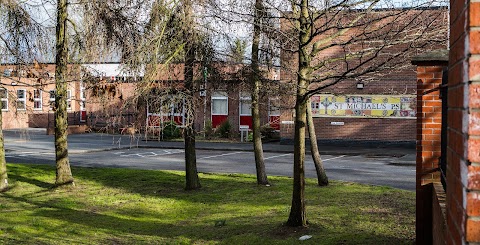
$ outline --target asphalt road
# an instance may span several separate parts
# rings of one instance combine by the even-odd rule
[[[389,164],[394,157],[383,156],[379,157],[370,157],[363,155],[352,156],[342,155],[323,155],[322,157],[329,179],[379,185],[390,186],[411,191],[415,190],[415,166],[399,166]],[[134,148],[91,152],[70,153],[70,161],[73,166],[92,167],[107,167],[132,168],[158,170],[184,170],[184,155],[182,149],[153,149]],[[236,173],[244,173],[255,174],[254,153],[246,151],[197,150],[197,164],[199,172]],[[44,148],[40,148],[39,144],[35,144],[35,140],[30,139],[23,144],[11,150],[7,150],[6,157],[8,162],[17,163],[45,163],[54,164],[54,151]],[[293,153],[286,153],[266,152],[264,155],[267,175],[292,176],[293,168]],[[315,178],[315,169],[311,158],[307,155],[306,166],[306,177]],[[113,144],[111,139],[106,139],[105,143]],[[43,141],[44,144],[49,144],[54,142]]]

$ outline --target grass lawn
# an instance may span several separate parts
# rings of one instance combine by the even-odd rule
[[[198,191],[184,191],[184,173],[172,171],[155,171],[107,168],[72,168],[77,187],[52,189],[56,167],[47,165],[9,164],[8,171],[11,190],[0,195],[0,244],[193,244],[410,244],[414,243],[415,193],[390,188],[340,182],[334,182],[328,187],[316,187],[314,179],[308,179],[306,192],[307,204],[307,215],[310,224],[308,228],[289,228],[282,225],[288,218],[291,199],[292,179],[284,177],[269,177],[274,186],[268,187],[257,186],[255,177],[250,175],[234,175],[200,174],[202,189]],[[312,235],[311,239],[304,241],[297,240],[303,235]]]

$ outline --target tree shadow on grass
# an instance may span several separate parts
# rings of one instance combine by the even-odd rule
[[[200,174],[202,185],[201,189],[193,191],[188,191],[184,189],[185,185],[185,177],[183,172],[151,170],[126,169],[112,168],[105,172],[105,168],[78,168],[73,168],[75,177],[80,180],[85,180],[94,181],[106,187],[115,188],[130,192],[147,196],[171,198],[193,202],[197,202],[204,203],[205,201],[222,203],[229,197],[224,195],[230,191],[238,189],[240,184],[248,188],[242,190],[243,192],[260,191],[261,187],[256,186],[256,178],[245,175],[225,174],[222,175]],[[236,200],[239,202],[249,206],[249,200]]]
[[[29,178],[18,175],[13,174],[9,174],[9,178],[13,179],[19,182],[24,182],[29,184],[34,185],[38,187],[47,189],[51,189],[55,187],[55,185],[51,183],[49,183],[32,178]]]
[[[112,168],[93,168],[73,167],[72,171],[78,185],[82,185],[85,180],[97,182],[103,186],[123,190],[130,193],[153,197],[169,198],[191,202],[217,204],[222,204],[232,202],[238,205],[253,206],[262,204],[266,206],[273,205],[290,205],[291,195],[291,185],[280,182],[271,187],[257,186],[255,176],[239,174],[223,174],[219,175],[201,174],[202,189],[194,191],[184,191],[185,179],[183,172],[167,171]],[[351,183],[333,183],[324,190],[320,190],[316,188],[311,189],[307,188],[307,198],[321,205],[332,205],[331,201],[341,203],[341,205],[350,205],[353,201],[357,207],[372,206],[372,201],[365,197],[371,194],[371,187],[367,185],[356,185],[354,191],[350,188],[344,188]],[[404,205],[394,205],[388,202],[396,201],[387,196],[398,196],[392,193],[392,188],[385,188],[384,194],[377,195],[382,205],[388,206],[395,213],[401,213],[405,211]],[[33,184],[42,188],[50,188],[54,185],[32,178],[23,177],[18,174],[13,173],[11,178]],[[48,174],[50,171],[54,172],[54,167],[47,165],[28,165],[28,171],[33,170],[34,175]],[[246,200],[244,196],[252,196],[254,200]]]
[[[383,243],[396,244],[404,244],[410,242],[408,240],[367,232],[361,234],[355,231],[339,234],[334,230],[330,230],[321,225],[313,224],[307,228],[294,228],[282,226],[275,222],[268,222],[268,217],[264,216],[256,217],[260,222],[245,222],[245,220],[251,220],[251,216],[238,217],[227,220],[225,226],[217,227],[213,221],[196,224],[188,221],[173,223],[167,223],[160,220],[154,221],[143,221],[128,216],[120,217],[99,213],[73,209],[46,202],[33,201],[29,199],[6,194],[5,197],[18,202],[24,202],[37,206],[32,216],[57,220],[68,223],[71,228],[77,230],[75,235],[84,236],[93,231],[107,234],[106,240],[110,239],[108,235],[117,239],[121,244],[121,237],[130,237],[128,235],[151,236],[172,241],[180,240],[185,237],[193,242],[198,241],[218,242],[224,244],[263,244],[267,243],[290,244],[297,242],[299,237],[308,234],[313,235],[312,239],[302,243],[309,244],[358,244],[359,239],[365,244],[379,244]],[[58,241],[52,234],[58,231],[58,227],[46,227],[45,240]],[[151,213],[151,217],[162,217],[158,214]],[[26,240],[28,234],[22,234]],[[73,239],[67,236],[61,239]],[[88,227],[87,229],[81,227]]]
[[[4,194],[3,196],[13,201],[27,203],[35,206],[35,210],[31,216],[58,220],[78,225],[89,227],[85,232],[93,230],[97,232],[103,231],[107,234],[116,235],[124,235],[133,234],[143,236],[154,236],[173,239],[180,237],[185,237],[189,239],[196,240],[220,241],[229,237],[245,233],[252,233],[259,227],[264,227],[268,225],[263,223],[247,224],[229,224],[228,228],[222,227],[215,227],[214,221],[207,223],[196,224],[188,223],[180,224],[163,222],[158,219],[155,221],[144,221],[136,219],[131,216],[117,217],[100,213],[73,209],[61,205],[57,205],[52,202],[47,202],[33,201],[28,198],[19,197],[8,194]],[[46,227],[48,232],[55,232],[57,227]],[[155,218],[162,217],[157,213],[151,213],[150,217]],[[228,234],[225,236],[226,229],[228,229]],[[238,223],[231,219],[232,223]]]
[[[197,219],[193,217],[170,219],[164,217],[168,211],[138,207],[138,209],[109,206],[99,211],[94,209],[83,208],[79,210],[71,207],[84,207],[84,200],[73,197],[50,199],[46,201],[37,201],[32,198],[19,197],[8,193],[2,196],[17,202],[25,202],[36,206],[32,216],[58,220],[85,227],[89,227],[85,232],[100,230],[115,237],[131,234],[172,239],[183,237],[194,240],[207,240],[228,243],[241,243],[248,240],[235,240],[236,237],[249,236],[255,237],[252,243],[261,244],[273,240],[280,242],[289,243],[297,241],[299,236],[304,234],[294,230],[285,236],[279,236],[292,230],[288,228],[282,228],[281,223],[288,216],[278,218],[284,213],[272,212],[263,212],[247,214],[229,215],[228,212],[240,212],[242,207],[269,207],[289,204],[290,192],[284,188],[265,188],[257,187],[254,177],[246,179],[244,175],[209,176],[205,175],[203,181],[204,189],[193,192],[183,190],[184,182],[184,177],[181,173],[164,171],[82,168],[74,168],[74,173],[79,183],[89,181],[97,182],[102,186],[120,189],[131,193],[149,197],[168,198],[194,203],[187,206],[182,210],[173,210],[179,214],[187,213],[193,215],[202,213],[201,203],[209,203],[208,207],[216,210],[205,210],[210,217],[203,219]],[[330,237],[328,244],[355,244],[356,236],[362,236],[367,244],[382,241],[392,244],[402,244],[411,241],[369,231],[363,231],[361,227],[356,227],[354,222],[350,221],[344,224],[352,228],[333,238],[329,235],[337,233],[333,228],[323,228],[322,222],[329,222],[317,217],[318,225],[306,230],[306,234],[310,233],[315,236],[306,244],[325,244],[323,238]],[[339,184],[335,184],[330,187],[334,189],[335,197],[353,197],[362,200],[357,203],[363,205],[372,204],[371,200],[363,200],[368,188],[364,187],[354,193],[350,193]],[[52,184],[20,176],[16,173],[11,175],[13,179],[30,183],[37,186],[42,185],[46,188]],[[54,167],[31,165],[35,173],[47,175],[54,171]],[[226,217],[226,225],[222,227],[215,227],[215,217]],[[238,209],[222,209],[222,204],[237,205]],[[47,227],[51,232],[55,232],[55,228]],[[322,204],[315,199],[315,205]],[[74,199],[77,204],[70,205]]]

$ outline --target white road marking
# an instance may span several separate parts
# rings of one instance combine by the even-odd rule
[[[234,153],[229,153],[217,155],[210,156],[199,158],[200,159],[206,159],[219,157],[231,155],[242,153],[244,152],[232,152]]]
[[[278,155],[265,158],[263,159],[266,160],[276,158],[286,156],[293,155],[290,153],[288,154]]]
[[[174,151],[168,150],[163,150],[163,152],[156,153],[154,152],[135,153],[128,154],[125,154],[113,153],[118,155],[121,157],[143,157],[141,158],[148,157],[152,157],[168,155],[176,154],[185,152],[182,150],[172,150]],[[124,153],[126,152],[121,152]]]
[[[323,160],[322,159],[323,162],[336,159],[342,158],[346,156],[347,155],[342,155],[337,157],[336,157]]]
[[[25,157],[35,155],[55,155],[55,153],[53,152],[22,152],[15,154],[11,155],[8,153],[5,155],[8,157]]]

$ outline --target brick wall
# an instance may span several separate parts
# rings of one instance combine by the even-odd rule
[[[396,119],[374,118],[325,118],[314,118],[314,121],[316,134],[319,140],[336,139],[370,140],[387,141],[412,141],[415,137],[415,120],[411,119]],[[343,122],[345,125],[332,125],[331,122]]]
[[[328,141],[335,140],[356,141],[389,142],[413,142],[416,138],[416,119],[388,118],[334,117],[315,117],[314,120],[316,134],[318,140],[323,140]],[[288,142],[294,138],[294,124],[287,124],[294,121],[292,108],[287,107],[283,111],[280,119],[282,123],[280,132],[282,139]],[[344,125],[332,125],[332,122],[342,122]],[[287,105],[292,105],[292,102],[286,102],[287,99],[281,101]],[[415,81],[415,77],[411,80]]]
[[[469,13],[470,31],[469,45],[470,49],[469,68],[469,79],[471,83],[469,86],[469,107],[468,132],[469,136],[468,141],[468,158],[469,164],[468,168],[467,191],[467,205],[466,209],[467,213],[466,240],[470,242],[480,242],[480,2],[471,2],[468,9]]]
[[[3,86],[8,92],[8,104],[7,109],[2,111],[3,130],[4,129],[26,128],[31,127],[35,128],[40,127],[46,127],[53,122],[53,110],[50,109],[50,90],[55,90],[55,85],[51,79],[40,84],[36,78],[20,78],[19,82],[15,85],[11,85],[11,82],[19,78],[5,78],[5,77],[0,79],[3,84]],[[76,95],[76,86],[79,82],[70,82],[67,88],[72,94],[71,109],[67,109],[70,116],[81,107],[78,99],[80,95]],[[18,109],[16,105],[17,101],[17,90],[25,90],[25,109]],[[43,107],[34,110],[34,90],[41,89],[42,91],[40,100]],[[0,67],[0,69],[3,73],[3,67]]]
[[[443,71],[448,64],[446,51],[425,54],[420,56],[414,57],[412,63],[417,65],[417,115],[416,126],[417,130],[416,135],[417,149],[416,160],[416,240],[417,244],[440,244],[444,241],[445,219],[443,212],[443,205],[439,201],[435,186],[440,182],[440,171],[438,170],[441,156],[442,130],[442,104],[441,91]]]
[[[480,5],[479,1],[453,0],[450,3],[450,18],[451,22],[450,43],[449,90],[449,131],[448,136],[449,143],[448,147],[447,190],[447,242],[452,244],[469,243],[476,243],[480,242],[480,144],[480,63]]]
[[[335,140],[339,139],[358,140],[394,141],[415,141],[416,120],[406,119],[397,119],[347,118],[333,117],[331,118],[315,118],[314,121],[318,140]],[[322,89],[321,93],[376,95],[402,95],[415,94],[416,86],[416,78],[415,67],[409,64],[407,60],[401,59],[396,59],[388,63],[387,69],[357,77],[356,79],[344,80],[332,86]],[[406,11],[399,15],[403,18],[388,23],[382,22],[360,28],[350,28],[348,33],[331,42],[339,43],[347,38],[353,38],[366,29],[370,31],[370,39],[380,41],[374,33],[384,32],[392,22],[404,28],[410,28],[402,25],[412,22],[406,20],[414,16],[422,15],[422,20],[434,20],[430,28],[441,36],[446,36],[447,9],[432,9],[430,10],[414,10]],[[281,81],[296,81],[298,62],[298,57],[297,53],[281,49]],[[389,46],[381,52],[391,54],[402,53],[401,57],[409,57],[417,52],[421,54],[425,50],[441,48],[446,48],[446,42],[428,45],[423,48],[405,50],[405,43]],[[337,46],[324,50],[312,58],[312,64],[317,64],[326,60],[330,57],[342,57],[348,49],[351,52],[365,47],[359,47],[356,42],[344,50]],[[315,71],[315,74],[331,74],[337,72],[341,74],[345,65],[343,60]],[[324,23],[320,20],[314,26],[318,35],[313,38],[314,42],[330,34],[323,29],[335,28]],[[281,138],[286,139],[293,139],[292,131],[293,125],[281,124]],[[290,20],[284,19],[280,22],[282,30],[286,33],[291,32],[292,26]],[[295,44],[290,39],[285,41],[285,45],[288,49],[295,50]],[[345,126],[332,126],[329,122],[344,122]],[[314,89],[326,83],[310,84],[309,89]],[[364,89],[356,89],[357,82],[364,83]],[[330,21],[341,27],[342,21]],[[353,59],[347,62],[351,65],[358,61]],[[386,28],[375,29],[375,24]],[[371,15],[386,14],[379,11]],[[382,62],[380,57],[373,62]],[[371,62],[364,66],[374,66]],[[289,120],[287,116],[281,120]]]
[[[419,64],[417,68],[417,134],[416,138],[417,144],[417,189],[421,186],[435,181],[439,181],[439,173],[431,171],[438,168],[439,160],[441,153],[441,134],[442,112],[442,101],[440,95],[440,87],[442,83],[443,65],[428,65]]]
[[[432,220],[432,244],[438,245],[445,244],[445,238],[447,227],[446,228],[445,207],[445,201],[446,195],[444,191],[443,187],[440,183],[432,184],[432,207],[431,205],[432,211],[432,217],[431,222]],[[419,244],[418,241],[417,239],[417,244]]]

